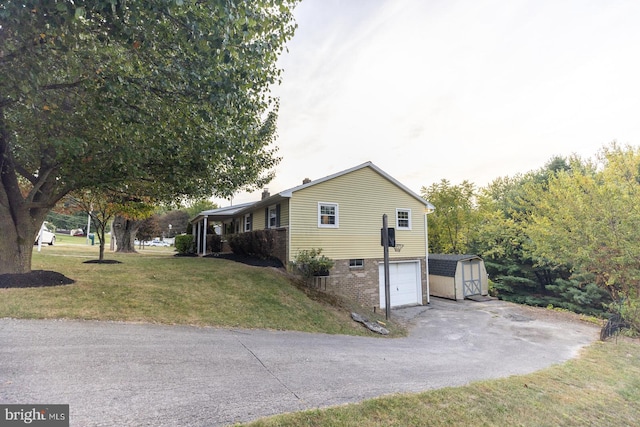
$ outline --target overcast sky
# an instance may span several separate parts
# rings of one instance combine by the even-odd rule
[[[456,185],[466,179],[481,187],[498,177],[514,175],[542,167],[553,155],[592,157],[604,145],[614,140],[624,144],[640,145],[640,1],[596,0],[534,0],[530,1],[508,0],[303,0],[295,12],[298,28],[279,64],[284,70],[282,85],[274,90],[280,99],[277,146],[282,160],[269,187],[272,194],[300,184],[305,177],[316,179],[370,161],[416,192],[444,178]],[[235,195],[233,204],[260,199],[259,193]],[[222,207],[230,201],[217,200]]]

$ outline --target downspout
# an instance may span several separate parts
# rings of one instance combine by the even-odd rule
[[[425,264],[426,262],[425,268],[426,274],[427,296],[427,304],[430,304],[430,292],[429,269],[429,257],[428,234],[428,218],[427,218],[429,214],[433,213],[434,209],[432,208],[426,207],[424,213],[425,213],[424,217],[425,231]]]
[[[285,266],[287,269],[290,263],[291,255],[291,244],[292,226],[291,228],[292,220],[292,198],[288,198],[288,220],[287,237],[287,247],[285,252],[286,262]]]

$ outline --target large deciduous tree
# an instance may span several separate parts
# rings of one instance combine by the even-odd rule
[[[621,147],[614,143],[602,150],[595,162],[580,162],[576,160],[570,172],[560,171],[549,180],[547,191],[534,196],[537,207],[527,228],[532,253],[540,259],[571,266],[573,271],[585,273],[601,288],[607,291],[615,302],[629,308],[637,305],[640,292],[640,194],[640,149],[631,147]],[[637,312],[633,321],[640,330],[640,316]]]
[[[448,180],[444,179],[438,183],[434,183],[429,187],[423,187],[421,191],[423,197],[438,208],[429,218],[429,244],[432,252],[458,254],[467,253],[479,218],[475,206],[476,190],[474,184],[466,180],[458,185],[452,185]]]
[[[161,199],[208,195],[228,196],[239,189],[261,186],[272,177],[271,171],[278,160],[271,145],[274,139],[277,101],[269,96],[269,88],[281,78],[275,61],[295,29],[291,12],[297,0],[175,0],[11,1],[0,2],[0,274],[30,272],[33,239],[47,213],[63,196],[77,189],[100,187],[120,190],[135,186],[135,194]]]

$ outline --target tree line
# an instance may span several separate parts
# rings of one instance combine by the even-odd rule
[[[467,180],[455,186],[445,179],[422,189],[422,196],[436,206],[436,211],[428,217],[430,253],[476,253],[484,259],[491,281],[492,292],[504,299],[532,305],[561,307],[580,313],[621,317],[626,325],[640,332],[640,148],[631,146],[622,146],[614,142],[604,147],[592,158],[584,159],[577,156],[555,157],[540,169],[510,177],[497,178],[481,189]]]

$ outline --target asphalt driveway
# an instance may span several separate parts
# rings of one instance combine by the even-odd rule
[[[258,330],[239,330],[109,322],[0,319],[0,403],[70,404],[71,426],[216,426],[248,421],[269,415],[348,403],[397,392],[417,392],[440,387],[464,385],[472,381],[528,373],[575,357],[580,349],[598,338],[598,327],[556,316],[536,315],[537,311],[499,301],[479,302],[461,302],[433,299],[430,306],[396,309],[391,314],[413,324],[409,338],[384,339]]]

